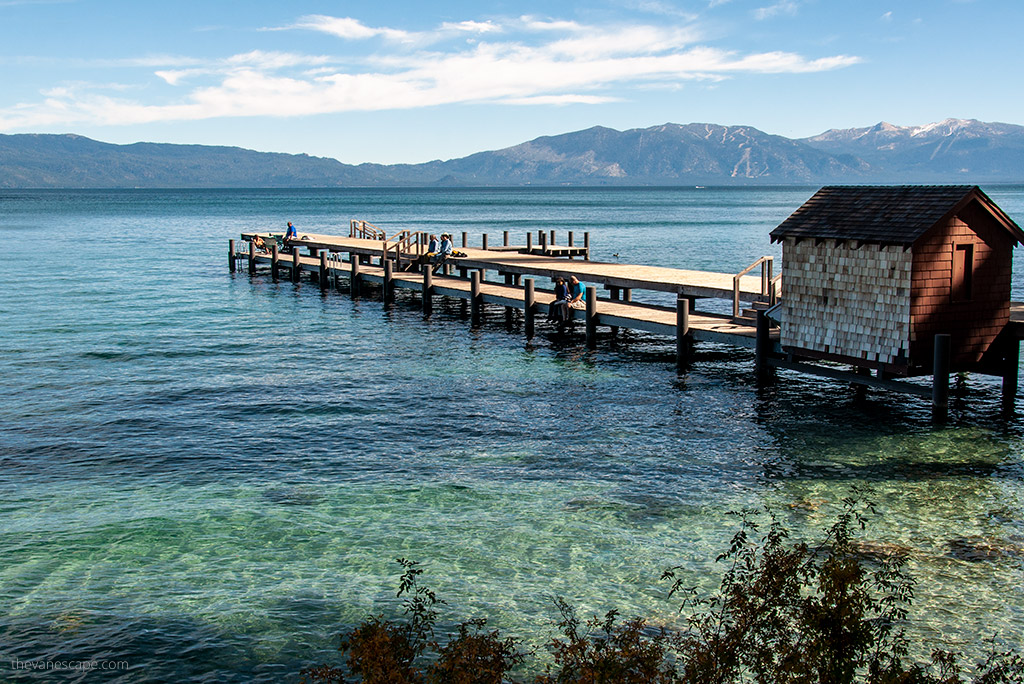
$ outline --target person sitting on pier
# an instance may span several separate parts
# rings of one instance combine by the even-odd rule
[[[426,252],[422,254],[405,266],[402,270],[409,271],[416,270],[421,271],[425,266],[434,262],[434,258],[438,251],[438,239],[436,235],[430,234]]]
[[[285,235],[283,239],[284,246],[286,249],[289,248],[289,240],[296,239],[298,238],[297,229],[293,226],[292,222],[287,222],[287,230]]]
[[[578,309],[582,310],[586,308],[586,292],[584,287],[575,275],[569,277],[569,295],[568,306],[574,309]]]
[[[434,266],[432,271],[436,274],[442,269],[445,262],[453,251],[453,245],[451,235],[447,233],[443,233],[441,237],[441,241],[437,251],[433,259]]]
[[[549,307],[548,321],[557,322],[560,332],[570,319],[570,314],[568,306],[569,295],[569,291],[564,279],[561,277],[555,277],[554,298]]]

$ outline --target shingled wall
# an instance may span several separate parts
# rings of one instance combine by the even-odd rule
[[[1009,309],[1013,240],[1005,231],[1000,229],[988,214],[970,205],[957,217],[932,229],[914,245],[915,260],[912,277],[912,306],[913,340],[911,350],[915,363],[930,363],[933,337],[937,333],[949,333],[952,338],[951,358],[954,367],[977,363],[994,342],[1009,320]],[[951,298],[951,289],[953,254],[957,244],[968,244],[973,246],[973,288],[969,298],[958,302]]]
[[[841,241],[785,238],[783,247],[785,322],[781,329],[781,345],[785,348],[849,357],[866,362],[903,366],[910,355],[910,326],[912,253],[897,245],[884,246]]]

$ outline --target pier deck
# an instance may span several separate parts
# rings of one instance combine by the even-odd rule
[[[486,250],[469,247],[458,247],[468,256],[451,262],[460,268],[489,270],[541,278],[552,278],[559,275],[575,274],[581,281],[611,287],[679,293],[686,297],[731,299],[733,295],[733,274],[696,271],[641,265],[592,261],[580,259],[567,260],[568,252],[562,257],[511,252],[507,245]],[[382,243],[378,240],[317,234],[304,234],[303,239],[292,242],[312,252],[319,249],[335,252],[377,257],[381,255]],[[760,296],[762,291],[762,279],[756,276],[743,276],[740,280],[740,295],[747,301]],[[551,246],[547,249],[556,254],[561,253],[562,247]],[[242,234],[243,239],[249,239],[253,234]]]
[[[448,260],[451,270],[501,275],[507,282],[480,281],[480,302],[521,309],[526,306],[525,286],[511,283],[525,277],[544,279],[573,274],[586,284],[602,285],[614,292],[612,299],[598,299],[593,325],[640,330],[671,337],[678,337],[678,312],[676,307],[659,306],[617,299],[618,291],[629,292],[634,289],[676,293],[680,297],[691,299],[707,298],[732,299],[734,295],[733,275],[577,259],[571,260],[544,255],[514,252],[504,246],[498,249],[458,248],[467,256]],[[383,249],[380,241],[339,236],[307,234],[291,244],[308,250],[310,254],[297,256],[298,270],[319,274],[321,266],[319,250],[330,252],[334,256],[326,262],[329,278],[341,273],[350,277],[352,258],[380,259]],[[755,348],[756,330],[754,325],[734,321],[732,316],[694,311],[691,303],[687,318],[688,334],[692,340],[719,342],[747,348]],[[431,294],[472,300],[473,284],[469,278],[437,274],[431,277]],[[390,287],[423,292],[425,275],[417,272],[396,271],[391,274]],[[744,275],[740,280],[740,293],[745,302],[761,298],[762,278]],[[358,277],[363,281],[385,284],[385,268],[379,264],[358,263]],[[551,289],[537,287],[530,314],[546,315],[553,294]],[[296,262],[295,254],[280,254],[277,268],[294,269]],[[271,264],[273,257],[270,253],[256,252],[255,263]],[[575,320],[586,320],[585,310],[570,310]],[[349,254],[349,261],[340,261],[341,254]],[[255,234],[242,234],[243,239],[250,239]],[[772,331],[773,342],[777,339],[777,331]]]

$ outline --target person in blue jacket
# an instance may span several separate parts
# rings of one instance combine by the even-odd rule
[[[575,275],[569,277],[569,300],[568,305],[574,309],[586,309],[586,292],[584,287]]]
[[[441,237],[441,241],[437,251],[434,257],[434,266],[433,271],[435,274],[440,271],[444,263],[453,252],[453,245],[451,235],[447,233],[443,233]]]
[[[292,222],[287,222],[287,230],[283,240],[283,244],[287,251],[290,251],[289,240],[296,239],[298,237],[296,228],[293,226]]]

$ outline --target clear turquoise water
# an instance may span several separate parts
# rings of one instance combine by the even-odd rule
[[[10,660],[126,660],[131,669],[117,673],[46,673],[46,681],[291,681],[303,665],[336,659],[336,633],[371,613],[393,609],[399,555],[426,563],[426,581],[453,605],[452,618],[483,613],[499,626],[540,643],[552,634],[552,595],[563,595],[587,613],[616,608],[670,622],[677,616],[658,577],[666,567],[683,564],[696,584],[715,585],[715,557],[735,528],[726,511],[769,503],[807,536],[828,523],[833,505],[855,485],[865,487],[880,506],[866,541],[909,548],[919,585],[914,631],[943,645],[973,650],[982,634],[1010,644],[1024,641],[1024,420],[1000,414],[997,382],[972,376],[955,398],[949,425],[933,426],[926,402],[874,392],[859,400],[843,385],[790,375],[768,391],[753,386],[751,354],[713,345],[700,346],[694,368],[677,376],[671,341],[635,334],[592,350],[542,334],[530,344],[497,313],[472,329],[455,302],[444,303],[425,321],[411,296],[385,308],[378,300],[227,272],[226,243],[242,231],[280,229],[288,219],[307,232],[345,231],[349,217],[387,226],[492,235],[542,229],[590,231],[595,258],[730,272],[765,254],[779,254],[766,235],[815,189],[617,189],[0,192],[0,237],[4,238],[0,426],[0,673],[7,679],[31,678],[8,668]],[[1019,222],[1024,216],[1024,188],[988,188],[990,195]],[[1017,254],[1014,299],[1024,299],[1024,255]]]

